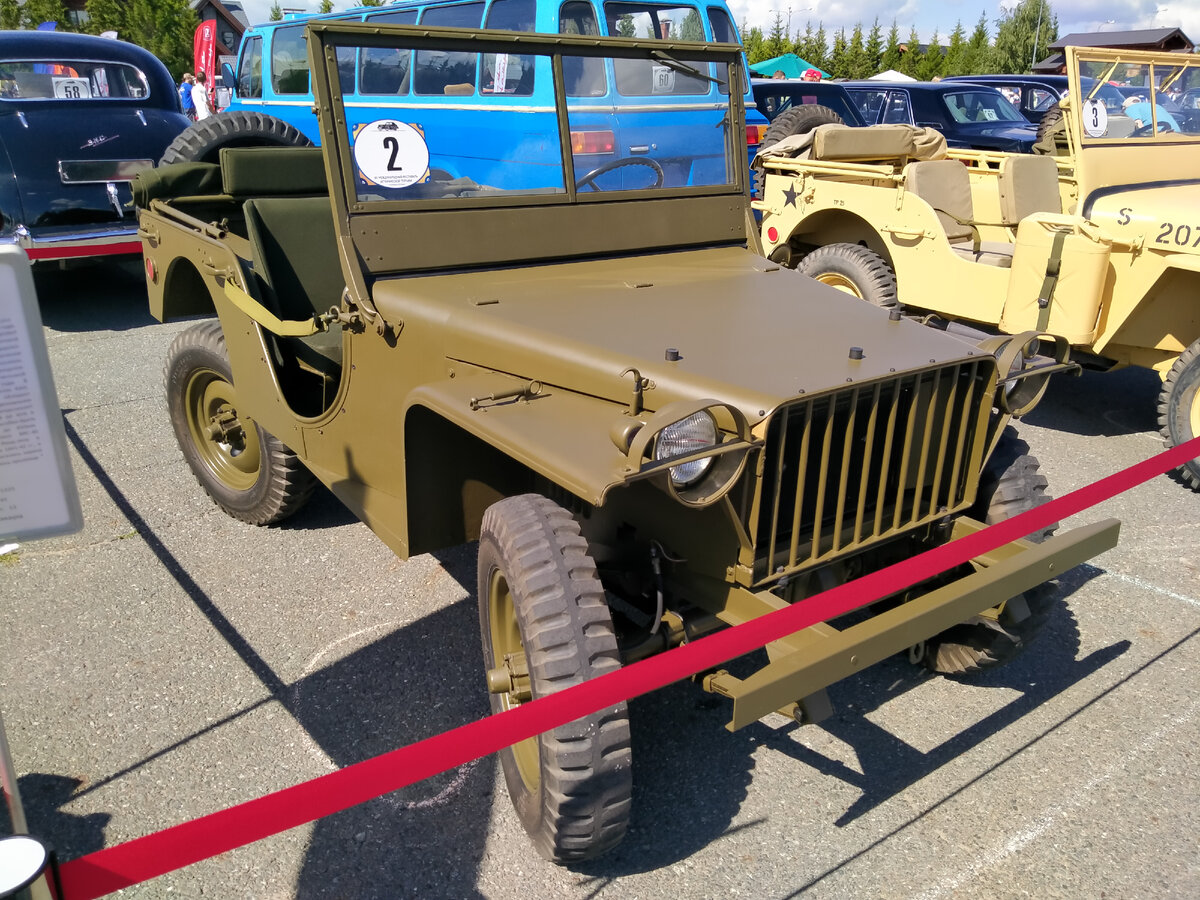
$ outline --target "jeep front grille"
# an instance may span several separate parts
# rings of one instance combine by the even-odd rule
[[[810,566],[929,523],[966,505],[974,497],[991,403],[988,393],[995,370],[991,357],[861,385],[780,407],[768,428],[759,493],[752,512],[751,533],[755,535],[754,582]]]

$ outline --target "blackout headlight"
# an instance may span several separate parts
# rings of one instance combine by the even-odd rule
[[[700,411],[665,427],[660,431],[655,442],[654,457],[655,461],[667,461],[674,458],[686,456],[702,448],[712,446],[717,443],[718,432],[715,420],[707,411]],[[710,470],[715,458],[710,457],[685,462],[669,467],[669,474],[672,484],[677,488],[685,488],[698,482]]]

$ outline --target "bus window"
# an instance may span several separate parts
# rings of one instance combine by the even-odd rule
[[[309,76],[307,52],[303,25],[279,28],[274,32],[271,48],[272,87],[276,94],[304,94],[309,92]]]
[[[469,94],[475,91],[478,54],[459,51],[423,50],[416,53],[414,81],[416,93],[422,95]],[[423,25],[479,29],[481,24],[484,3],[477,2],[443,7],[426,7],[419,23]]]
[[[360,94],[407,94],[409,90],[409,81],[411,53],[408,49],[397,49],[361,48]],[[417,10],[406,10],[381,13],[367,16],[369,22],[408,25],[416,24]]]
[[[604,7],[608,31],[611,36],[631,37],[639,39],[705,41],[704,26],[696,8],[631,2],[607,2]],[[614,61],[618,93],[628,96],[706,94],[710,91],[707,81],[650,60],[618,60]]]
[[[713,42],[737,44],[741,43],[733,24],[728,13],[724,8],[709,6],[707,10]],[[722,82],[719,87],[721,93],[728,93],[728,85]]]
[[[481,93],[501,93],[528,96],[533,93],[534,73],[534,57],[530,55],[504,54],[485,54],[483,58],[483,82],[481,86]],[[529,32],[535,31],[536,0],[495,0],[489,9],[484,27],[490,29]]]
[[[240,98],[262,98],[262,40],[259,36],[247,40],[240,64],[237,82],[238,94]]]
[[[606,92],[606,82],[603,61],[598,58],[564,57],[562,61],[567,97],[603,96]],[[560,7],[559,22],[559,34],[594,36],[599,34],[598,22],[592,4],[586,0],[569,0]]]

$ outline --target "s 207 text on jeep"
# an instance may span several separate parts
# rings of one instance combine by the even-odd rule
[[[1162,109],[1156,98],[1200,84],[1200,58],[1186,55],[1068,47],[1066,53],[1071,90],[1039,123],[1039,145],[1046,155],[1011,154],[919,147],[898,127],[883,126],[844,134],[815,134],[808,159],[780,156],[784,143],[759,154],[766,190],[761,205],[764,250],[770,257],[859,296],[1010,334],[1031,328],[1067,339],[1075,361],[1100,370],[1135,365],[1154,369],[1164,380],[1157,407],[1165,445],[1176,446],[1200,434],[1200,135],[1200,120]],[[1114,107],[1111,82],[1159,87],[1122,100]],[[1178,469],[1184,483],[1200,491],[1200,458]]]
[[[1045,501],[1046,479],[1007,425],[1009,413],[1036,402],[1051,369],[1011,363],[1030,335],[977,346],[844,297],[752,253],[741,93],[735,90],[694,129],[693,148],[702,183],[667,186],[654,160],[627,156],[600,166],[573,146],[572,134],[622,112],[572,101],[563,74],[578,65],[636,64],[668,77],[741,83],[741,48],[719,45],[322,23],[310,25],[308,42],[323,138],[321,148],[226,149],[219,162],[168,166],[138,183],[152,312],[160,319],[216,312],[176,337],[165,366],[168,407],[184,456],[214,502],[243,521],[266,525],[296,511],[319,479],[402,557],[478,539],[478,596],[486,682],[494,710],[504,710],[777,608]],[[1040,532],[923,589],[889,599],[884,619],[826,623],[772,644],[771,661],[748,680],[713,672],[703,686],[733,699],[733,728],[780,709],[801,719],[821,716],[826,685],[865,665],[906,649],[935,670],[964,673],[1005,660],[1025,644],[1045,616],[1045,580],[1115,544],[1117,524],[1111,521],[1044,540]],[[421,111],[350,127],[335,61],[346,49],[514,55],[554,87],[554,103],[528,111],[521,144],[495,163],[491,182],[447,178]],[[557,862],[583,860],[613,846],[626,831],[630,804],[630,735],[624,703],[507,749],[501,755],[510,795],[538,851]],[[646,169],[647,182],[597,191],[597,169]],[[666,109],[645,136],[685,126],[702,112]]]

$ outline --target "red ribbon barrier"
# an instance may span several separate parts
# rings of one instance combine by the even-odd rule
[[[428,778],[604,708],[657,689],[750,652],[798,630],[843,615],[1095,505],[1200,456],[1200,437],[1008,520],[785,608],[560,692],[273,793],[67,862],[60,869],[64,900],[90,900],[323,817]]]

